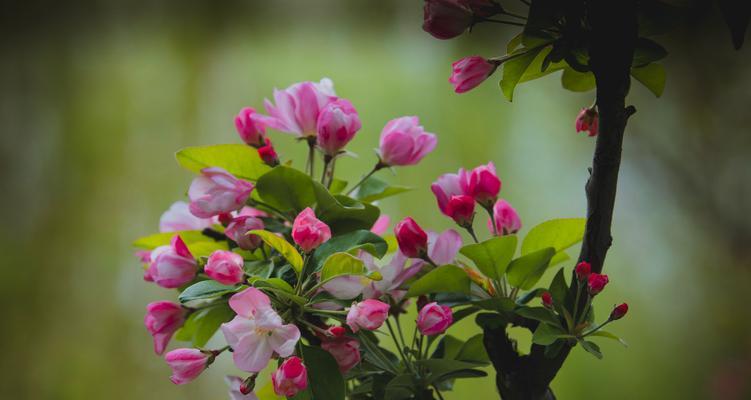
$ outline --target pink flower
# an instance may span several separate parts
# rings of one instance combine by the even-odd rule
[[[381,132],[379,150],[380,158],[382,163],[389,166],[403,166],[416,164],[429,153],[434,149],[437,143],[437,139],[434,134],[425,132],[422,126],[420,126],[418,117],[413,116],[411,117],[402,117],[389,121]]]
[[[424,4],[424,17],[423,30],[429,33],[436,38],[445,40],[459,36],[473,24],[473,15],[471,9],[465,5],[462,0],[426,0]]]
[[[265,131],[265,126],[260,121],[258,117],[259,116],[255,109],[250,107],[244,107],[235,118],[235,124],[238,134],[245,143],[256,148],[264,145]]]
[[[553,307],[553,301],[551,293],[547,291],[546,291],[542,293],[541,298],[544,307],[550,309],[554,308]]]
[[[280,131],[293,134],[300,137],[314,137],[317,133],[317,120],[324,107],[337,99],[333,89],[333,84],[329,78],[323,78],[320,83],[306,82],[296,83],[283,90],[274,90],[275,105],[266,99],[265,107],[270,116],[260,116],[259,120],[267,126]]]
[[[453,315],[450,307],[439,305],[435,302],[427,304],[419,311],[417,321],[417,326],[421,333],[427,336],[432,336],[440,334],[446,331],[453,321]]]
[[[188,230],[201,230],[212,226],[212,220],[208,218],[200,218],[195,216],[190,212],[188,203],[181,201],[177,201],[171,205],[169,209],[162,214],[160,218],[159,228],[160,232],[172,232]]]
[[[158,301],[147,304],[147,312],[144,318],[144,324],[149,334],[153,337],[154,349],[156,354],[160,355],[164,352],[173,334],[184,324],[186,311],[179,304],[168,301]]]
[[[361,254],[360,256],[369,271],[379,273],[382,279],[378,281],[367,281],[365,286],[362,290],[363,297],[375,299],[385,295],[389,295],[395,299],[399,299],[405,294],[405,290],[400,290],[401,285],[408,279],[417,274],[424,264],[422,261],[416,262],[409,261],[401,251],[397,251],[388,264],[381,267],[376,266],[374,258],[370,254],[366,253]]]
[[[493,163],[489,162],[488,164],[477,167],[467,174],[464,174],[464,178],[460,182],[463,193],[471,196],[480,204],[487,207],[493,205],[501,188],[501,180],[497,177],[495,168]]]
[[[585,261],[581,261],[583,262],[578,263],[575,268],[575,273],[579,282],[583,282],[587,280],[591,272],[591,264]]]
[[[389,305],[380,301],[372,299],[367,299],[358,303],[353,303],[348,312],[346,320],[347,324],[354,333],[360,329],[371,330],[377,330],[384,322],[388,316]]]
[[[244,205],[254,187],[252,183],[238,179],[223,169],[216,167],[202,169],[202,176],[195,178],[192,183],[189,189],[189,195],[191,202],[189,207],[191,212],[194,215],[201,218],[208,218],[217,215],[241,209]]]
[[[292,228],[292,237],[295,242],[304,252],[308,253],[331,238],[331,232],[329,226],[316,218],[315,214],[312,209],[308,207],[301,212],[295,219]]]
[[[264,163],[272,167],[277,166],[279,163],[278,155],[277,154],[270,139],[266,138],[264,146],[258,148],[258,154],[260,158],[264,161]]]
[[[498,236],[512,234],[518,232],[521,228],[522,224],[518,214],[514,208],[504,199],[499,199],[493,207],[493,214],[495,221],[495,230]],[[491,233],[494,232],[492,222],[489,218],[488,223],[488,228]]]
[[[379,235],[383,235],[388,229],[390,222],[390,217],[385,214],[381,214],[370,229],[372,233]]]
[[[255,288],[251,287],[232,296],[229,301],[229,305],[237,314],[232,321],[221,325],[221,329],[227,342],[233,348],[233,359],[236,366],[243,371],[252,372],[259,372],[266,366],[274,353],[281,357],[289,357],[294,352],[295,346],[301,336],[299,330],[294,324],[284,324],[281,318],[271,307],[270,299],[262,292]]]
[[[349,101],[344,99],[340,99],[330,103],[323,108],[317,120],[317,130],[318,136],[317,143],[324,153],[330,156],[334,156],[349,143],[362,126],[357,112]]]
[[[474,215],[475,201],[472,197],[465,195],[459,195],[457,196],[452,196],[449,200],[446,206],[446,212],[450,218],[451,218],[459,225],[463,227],[471,226],[471,227]]]
[[[457,174],[449,173],[441,175],[431,186],[431,190],[435,195],[439,208],[444,215],[451,217],[448,208],[448,204],[452,197],[469,194],[464,191],[462,182],[468,180],[468,174],[464,169],[460,169]]]
[[[462,240],[460,235],[454,229],[449,229],[439,234],[435,232],[428,232],[428,255],[432,261],[439,265],[453,264],[459,251],[462,246]]]
[[[497,64],[490,62],[483,57],[475,56],[471,56],[460,59],[452,64],[452,72],[449,81],[454,87],[456,93],[464,93],[478,86],[491,75],[497,67]]]
[[[169,246],[161,246],[155,249],[151,253],[151,263],[147,271],[148,278],[153,281],[158,285],[165,288],[177,288],[193,280],[197,270],[197,263],[179,235],[174,235]]]
[[[275,393],[279,396],[283,396],[290,397],[294,396],[299,392],[307,388],[308,385],[306,368],[299,357],[294,356],[285,360],[272,376],[272,381]]]
[[[424,230],[410,217],[406,217],[395,226],[394,230],[400,251],[409,258],[419,258],[426,254],[428,247],[427,243],[428,237]]]
[[[226,376],[225,381],[230,388],[229,392],[231,400],[258,400],[258,398],[253,391],[248,391],[244,386],[244,381],[242,378],[235,376]]]
[[[332,340],[326,340],[321,343],[321,347],[332,355],[336,361],[339,367],[340,373],[346,373],[360,362],[361,358],[359,350],[360,345],[358,340],[354,338],[346,336]]]
[[[230,251],[218,250],[212,253],[208,259],[206,266],[204,267],[204,271],[209,277],[222,284],[227,285],[233,285],[242,282],[244,277],[243,265],[244,263],[243,257],[236,253]]]
[[[139,259],[139,261],[145,264],[146,264],[150,263],[151,259],[151,251],[145,250],[139,250],[135,252],[135,256]]]
[[[614,308],[611,313],[608,319],[612,321],[620,319],[627,314],[629,307],[627,303],[622,303]]]
[[[598,133],[599,118],[598,113],[594,108],[583,108],[577,116],[575,123],[575,127],[577,132],[588,131],[588,136],[591,137],[596,136]]]
[[[210,356],[200,350],[192,348],[181,348],[168,352],[165,356],[165,360],[172,370],[172,375],[169,379],[175,384],[180,385],[188,383],[192,381],[200,375],[206,368],[210,362]]]
[[[588,289],[590,296],[594,297],[596,295],[600,293],[609,282],[608,276],[604,274],[590,273],[588,277]]]
[[[252,230],[262,230],[266,227],[261,219],[253,216],[241,215],[242,216],[235,217],[229,224],[225,230],[225,234],[231,239],[236,242],[239,247],[246,250],[255,250],[260,246],[262,242],[261,238],[256,235],[247,235],[246,233]]]

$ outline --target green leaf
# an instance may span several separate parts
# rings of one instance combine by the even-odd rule
[[[247,233],[250,234],[254,234],[260,237],[264,242],[282,255],[291,265],[298,275],[302,271],[303,263],[302,257],[292,245],[284,239],[271,232],[263,230],[254,230]]]
[[[424,294],[442,292],[454,292],[470,294],[470,280],[465,271],[454,265],[445,265],[434,269],[412,283],[407,293],[407,297],[414,297]]]
[[[313,347],[304,345],[300,345],[302,352],[302,357],[306,366],[308,375],[308,379],[313,400],[343,400],[345,397],[345,384],[343,376],[340,372],[336,361],[328,352],[318,347]]]
[[[455,359],[462,349],[464,342],[451,335],[442,336],[438,345],[432,357],[433,358],[438,358]]]
[[[274,391],[273,384],[272,382],[268,382],[268,383],[258,390],[254,391],[259,400],[286,400],[286,397],[281,396],[277,396]]]
[[[506,51],[507,53],[511,53],[517,48],[522,45],[523,33],[524,32],[520,32],[513,37],[512,38],[507,44]]]
[[[202,241],[198,242],[193,242],[187,245],[190,252],[194,258],[204,257],[208,257],[214,252],[218,250],[228,250],[228,245],[226,241],[219,242],[213,241]]]
[[[414,379],[412,374],[401,374],[396,376],[386,384],[384,400],[405,400],[413,398],[413,389],[415,386]]]
[[[387,183],[375,177],[371,176],[359,187],[356,194],[356,198],[361,201],[367,202],[371,202],[392,196],[412,190],[411,188],[404,186],[391,186]]]
[[[668,53],[666,49],[654,41],[640,36],[637,41],[632,63],[632,67],[641,67],[653,62],[658,61],[666,57]]]
[[[455,357],[458,360],[477,363],[487,363],[490,361],[483,343],[483,334],[479,333],[467,340],[463,345],[458,353]]]
[[[517,242],[517,238],[514,234],[505,236],[495,237],[480,243],[467,245],[461,248],[460,253],[473,261],[478,268],[488,277],[495,280],[500,280],[504,273],[516,250]]]
[[[142,248],[150,250],[157,247],[170,244],[170,242],[175,235],[179,235],[183,241],[187,244],[209,240],[209,238],[201,233],[201,231],[195,230],[187,230],[189,231],[170,232],[158,233],[142,237],[134,241],[133,245],[136,247]]]
[[[547,324],[539,324],[533,335],[532,339],[533,343],[545,346],[553,344],[557,340],[563,338],[568,338],[572,337],[569,335],[560,328]]]
[[[596,85],[594,74],[591,72],[579,72],[569,67],[565,67],[561,77],[561,81],[563,88],[575,92],[586,92],[595,89]]]
[[[388,249],[388,244],[384,239],[368,230],[358,230],[341,235],[332,237],[332,238],[318,247],[314,252],[310,261],[316,271],[320,269],[326,259],[334,253],[343,252],[353,252],[357,250],[364,250],[379,259],[385,255]]]
[[[555,307],[563,307],[566,303],[566,298],[568,291],[568,286],[567,286],[564,274],[564,268],[560,268],[554,277],[549,288]]]
[[[514,301],[509,298],[503,297],[498,298],[494,298],[486,299],[475,301],[472,304],[482,309],[487,310],[495,311],[499,313],[503,313],[511,311],[515,309],[516,305]]]
[[[327,258],[321,270],[320,282],[326,282],[338,276],[349,275],[363,275],[368,272],[362,260],[354,256],[347,253],[339,252],[341,253],[335,253]]]
[[[274,267],[274,264],[272,260],[257,260],[253,261],[244,261],[244,270],[247,275],[253,277],[266,278],[270,277]]]
[[[513,54],[525,53],[518,56],[503,63],[502,79],[499,84],[504,95],[509,101],[513,101],[513,96],[514,90],[524,74],[530,67],[535,59],[540,53],[542,50],[541,48],[535,49],[529,49],[523,48],[515,51]]]
[[[189,170],[198,173],[203,169],[209,167],[220,167],[238,178],[254,181],[270,169],[260,158],[257,151],[253,148],[244,144],[222,144],[218,145],[189,147],[179,150],[176,154],[176,159],[180,165]]]
[[[620,343],[625,347],[629,347],[626,341],[614,334],[610,332],[602,330],[599,330],[595,332],[588,335],[589,336],[594,336],[607,338],[618,341]]]
[[[291,211],[298,213],[307,207],[311,206],[316,202],[316,197],[311,178],[302,172],[290,167],[284,166],[278,166],[259,178],[256,187],[256,192],[262,201],[278,209],[285,211]]]
[[[429,375],[425,378],[428,385],[442,380],[460,377],[481,377],[487,375],[483,371],[475,370],[479,365],[475,363],[442,358],[436,359],[428,359],[415,361],[415,364],[421,366],[429,371]],[[460,372],[463,372],[458,376],[456,374]],[[466,371],[472,371],[465,374]]]
[[[317,217],[328,225],[335,236],[358,230],[369,230],[373,225],[381,213],[378,208],[367,203],[363,203],[343,195],[332,195],[327,189],[317,182],[313,182],[317,202],[316,207],[316,213]]]
[[[596,343],[590,341],[584,340],[579,340],[579,342],[582,346],[583,349],[591,354],[592,354],[599,359],[603,359],[603,356],[599,347]]]
[[[214,334],[222,323],[230,321],[235,315],[226,302],[221,304],[200,309],[191,314],[186,320],[184,324],[176,334],[175,339],[183,341],[190,341],[194,347],[203,347]]]
[[[347,186],[348,182],[335,178],[334,178],[329,188],[330,193],[334,194],[338,194],[342,193]]]
[[[532,228],[523,241],[520,254],[525,255],[551,246],[557,253],[568,248],[581,241],[583,237],[585,227],[586,219],[582,218],[566,218],[546,221]]]
[[[242,288],[229,285],[224,285],[212,280],[205,280],[196,283],[188,287],[178,296],[178,300],[183,304],[198,300],[207,300],[217,298],[227,294],[236,292]]]
[[[512,261],[508,268],[507,274],[509,283],[513,286],[525,290],[531,290],[534,286],[541,278],[547,268],[550,264],[550,261],[555,254],[555,250],[551,247],[549,247],[523,256]]]
[[[546,290],[541,288],[536,288],[524,294],[517,299],[516,303],[522,305],[529,303],[531,301],[542,294]]]
[[[666,78],[665,70],[661,64],[652,63],[645,66],[636,68],[631,68],[631,75],[653,93],[656,97],[660,97],[664,90]]]
[[[535,320],[558,327],[560,327],[560,322],[551,311],[543,307],[518,307],[514,312],[519,315],[523,317]]]

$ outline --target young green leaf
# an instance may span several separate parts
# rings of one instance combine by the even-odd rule
[[[250,234],[254,234],[260,237],[264,242],[282,255],[291,265],[298,275],[302,271],[303,263],[302,257],[292,245],[284,239],[271,232],[263,230],[254,230],[247,233]]]
[[[313,399],[342,400],[345,398],[345,384],[343,376],[340,372],[336,361],[328,352],[318,347],[314,347],[301,345],[303,361],[307,368],[308,380]]]
[[[190,252],[195,258],[202,257],[207,257],[211,255],[214,251],[221,250],[228,250],[228,243],[225,241],[220,242],[212,241],[202,241],[198,242],[192,242],[189,244],[187,246]]]
[[[564,274],[564,268],[560,268],[554,277],[549,288],[553,301],[556,306],[563,306],[566,302],[566,298],[568,291],[568,286],[567,286]]]
[[[595,332],[588,335],[589,336],[594,336],[607,338],[618,341],[620,343],[625,347],[629,347],[626,341],[614,334],[610,332],[602,330],[599,330]]]
[[[132,244],[136,247],[150,250],[163,245],[168,245],[175,235],[179,235],[186,245],[198,242],[210,240],[207,236],[203,235],[200,230],[187,230],[189,231],[170,232],[158,233],[139,238]]]
[[[367,203],[363,203],[349,197],[342,195],[332,195],[327,189],[317,182],[313,182],[316,199],[316,215],[331,228],[332,232],[335,236],[358,230],[369,230],[380,215],[380,210],[376,207]]]
[[[455,292],[468,294],[470,291],[470,280],[465,271],[454,265],[445,265],[434,269],[411,284],[406,297],[414,297],[424,294],[442,292]]]
[[[569,67],[565,67],[561,77],[561,81],[563,88],[575,92],[586,92],[595,89],[596,84],[593,72],[579,72]]]
[[[221,144],[217,145],[188,147],[178,151],[175,156],[180,165],[189,170],[198,173],[204,168],[213,167],[220,167],[238,178],[252,181],[256,181],[259,177],[269,171],[270,167],[265,164],[260,158],[257,151],[253,148],[244,144]]]
[[[315,192],[313,186],[313,182],[309,176],[298,170],[287,166],[278,166],[265,174],[259,178],[256,187],[256,192],[262,201],[278,209],[285,211],[291,211],[298,213],[307,207],[312,206],[316,201]]]
[[[205,280],[196,283],[186,288],[178,297],[179,302],[183,304],[199,300],[208,300],[220,297],[226,294],[237,292],[239,288],[229,285],[224,285],[212,280]]]
[[[339,252],[333,254],[326,259],[321,270],[320,282],[326,282],[338,276],[349,275],[363,275],[368,272],[362,260],[348,253]]]
[[[520,307],[513,311],[519,315],[523,317],[539,321],[540,322],[552,325],[556,327],[562,328],[558,319],[551,311],[543,307]]]
[[[599,347],[596,343],[590,341],[584,340],[579,340],[579,342],[582,346],[583,349],[591,354],[592,354],[599,359],[603,359],[603,356]]]
[[[384,239],[368,230],[357,230],[352,232],[332,237],[331,239],[324,243],[315,250],[310,261],[315,271],[319,270],[327,258],[333,254],[339,252],[352,252],[358,250],[364,250],[379,259],[385,255],[388,249],[388,244]]]
[[[488,363],[489,359],[483,343],[483,334],[480,333],[473,336],[466,341],[461,348],[458,353],[454,358],[458,360],[476,363]]]
[[[532,228],[523,241],[521,248],[521,254],[524,255],[540,250],[547,247],[551,247],[555,249],[556,253],[550,264],[555,265],[569,258],[563,251],[568,248],[581,241],[583,237],[586,220],[583,218],[566,218],[546,221]]]
[[[544,324],[539,324],[533,335],[532,339],[533,343],[541,345],[546,346],[553,344],[557,340],[563,338],[568,338],[572,337],[560,328],[548,324]]]
[[[472,244],[467,245],[461,248],[460,253],[473,261],[480,271],[488,277],[495,280],[500,280],[504,273],[516,250],[517,242],[517,238],[514,234],[505,236],[495,237],[480,243]]]
[[[652,63],[645,66],[636,68],[631,68],[631,75],[653,93],[656,97],[660,97],[664,90],[666,78],[666,74],[662,65],[657,63]]]
[[[508,281],[513,286],[525,290],[531,290],[540,279],[550,264],[550,261],[555,254],[555,248],[548,247],[528,254],[514,260],[510,264],[507,271]]]
[[[221,324],[229,321],[234,317],[235,313],[229,308],[228,304],[223,302],[222,304],[209,306],[198,310],[192,313],[186,320],[184,324],[176,334],[175,339],[183,341],[190,341],[194,347],[203,347],[211,338],[218,329]]]
[[[377,178],[370,176],[358,189],[356,195],[357,199],[364,202],[371,202],[399,194],[411,190],[409,187],[396,185],[392,186],[385,182]]]

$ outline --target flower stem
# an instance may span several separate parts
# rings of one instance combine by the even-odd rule
[[[468,226],[464,226],[464,227],[473,239],[475,243],[479,243],[479,241],[476,235],[472,226],[470,225],[466,225]]]
[[[360,186],[377,171],[386,167],[387,165],[383,163],[379,160],[372,170],[366,175],[356,184],[345,194],[349,196]]]

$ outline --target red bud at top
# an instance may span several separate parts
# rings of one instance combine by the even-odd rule
[[[553,308],[553,301],[552,296],[549,292],[545,291],[541,296],[542,302],[544,307],[551,309]]]
[[[428,237],[424,230],[411,218],[407,217],[401,221],[396,225],[394,230],[400,251],[407,257],[418,258],[426,254],[428,246]]]
[[[585,261],[581,261],[583,262],[578,263],[575,268],[575,273],[579,281],[582,282],[586,281],[589,276],[591,272],[591,264]]]
[[[613,321],[616,320],[620,319],[627,314],[629,308],[627,303],[622,303],[614,308],[610,315],[609,320]]]

